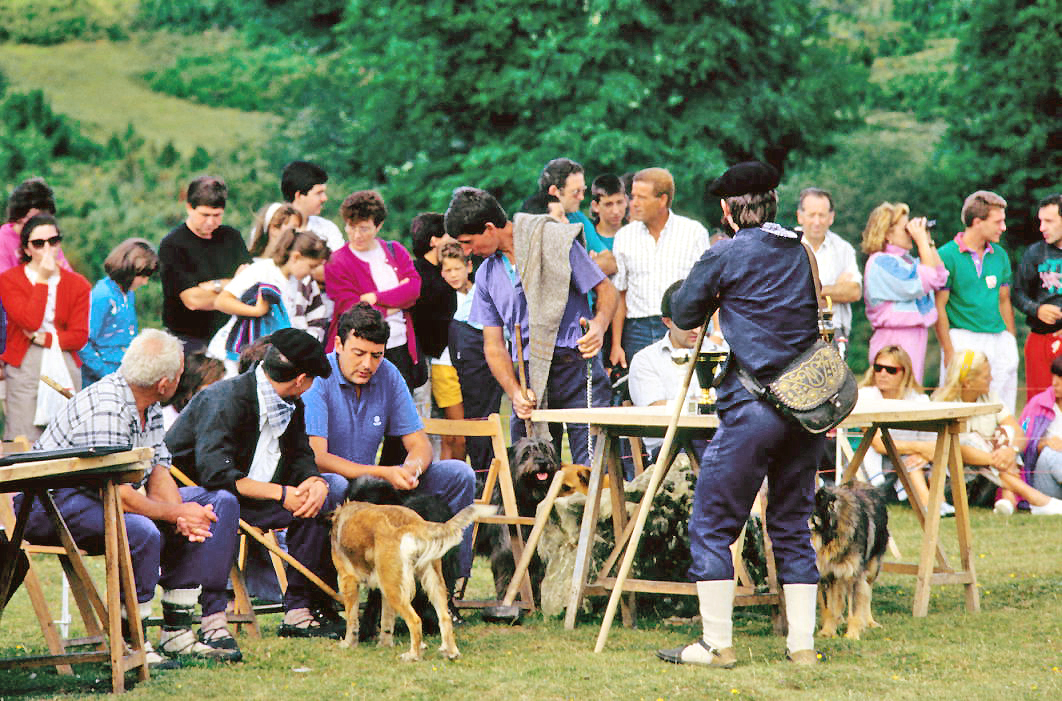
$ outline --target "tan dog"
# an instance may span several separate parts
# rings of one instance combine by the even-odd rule
[[[579,464],[562,464],[559,471],[562,473],[562,486],[558,496],[561,497],[568,496],[577,492],[586,496],[588,492],[591,468],[587,466]],[[603,481],[602,490],[609,490],[609,475],[606,474]]]
[[[442,641],[440,652],[449,659],[460,657],[447,607],[446,589],[442,576],[440,557],[461,541],[464,529],[477,517],[496,513],[496,506],[475,505],[467,507],[445,523],[427,522],[410,509],[401,506],[377,505],[360,502],[348,502],[335,511],[331,534],[331,550],[347,615],[347,628],[342,648],[358,644],[360,585],[365,582],[380,589],[383,596],[379,646],[394,646],[393,635],[396,612],[403,617],[409,630],[411,642],[410,650],[401,656],[402,661],[418,661],[423,648],[421,620],[411,605],[416,587],[414,576],[419,580],[438,616]]]

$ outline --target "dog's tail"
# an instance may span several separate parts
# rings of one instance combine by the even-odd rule
[[[417,569],[436,559],[440,558],[452,548],[461,542],[465,528],[472,524],[474,520],[480,517],[494,515],[497,511],[497,506],[491,505],[474,504],[463,509],[445,523],[426,522],[424,532],[426,536],[422,539],[417,539],[416,565]]]

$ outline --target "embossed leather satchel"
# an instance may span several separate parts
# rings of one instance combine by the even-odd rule
[[[822,308],[821,291],[816,259],[809,245],[802,241],[810,262],[816,296],[819,306],[821,338],[811,347],[799,355],[772,381],[765,387],[741,367],[737,367],[739,380],[751,394],[770,403],[782,414],[794,420],[810,433],[823,433],[837,426],[852,412],[857,400],[856,379],[832,341],[832,328],[821,322],[827,311]]]

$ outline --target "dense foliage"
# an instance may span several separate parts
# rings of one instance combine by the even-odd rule
[[[0,39],[35,44],[53,44],[74,39],[94,39],[103,37],[117,39],[126,36],[130,18],[136,5],[136,0],[4,0],[0,5]]]
[[[1060,189],[1059,175],[1062,171],[1062,89],[1058,80],[1062,63],[1062,14],[1057,3],[1032,0],[981,0],[970,7],[970,22],[963,28],[956,53],[957,69],[949,91],[949,125],[940,154],[939,169],[957,195],[983,188],[996,190],[1008,200],[1008,218],[1011,230],[1018,229],[1028,243],[1036,237],[1036,199]]]
[[[661,164],[673,170],[679,185],[678,208],[702,213],[700,192],[707,178],[729,162],[757,156],[785,167],[792,153],[822,153],[835,134],[854,122],[867,68],[849,62],[845,50],[824,45],[825,24],[796,1],[737,0],[727,3],[637,1],[527,4],[513,0],[374,3],[350,0],[344,19],[336,28],[337,58],[321,96],[293,112],[288,123],[285,154],[314,157],[384,189],[390,205],[404,214],[444,206],[454,185],[474,184],[494,190],[506,204],[517,203],[533,191],[539,170],[548,159],[563,154],[581,161],[590,173],[621,172]]]

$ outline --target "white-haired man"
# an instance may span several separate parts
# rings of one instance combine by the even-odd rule
[[[169,470],[170,453],[165,444],[161,402],[173,396],[183,370],[183,351],[176,337],[154,328],[141,332],[131,343],[117,372],[111,373],[75,395],[42,434],[33,449],[43,450],[110,445],[146,446],[154,449],[153,465],[140,484],[120,486],[141,618],[149,616],[156,586],[162,584],[163,628],[159,650],[167,654],[237,661],[243,656],[227,628],[225,609],[227,602],[226,585],[236,538],[240,504],[232,493],[192,487],[178,488]],[[53,491],[54,500],[79,547],[91,553],[103,552],[103,507],[97,493],[76,487]],[[35,502],[25,535],[31,542],[49,544],[57,542],[55,532],[40,504]],[[190,629],[195,601],[202,602],[202,623],[198,636]],[[149,652],[149,664],[163,661],[155,652]]]

